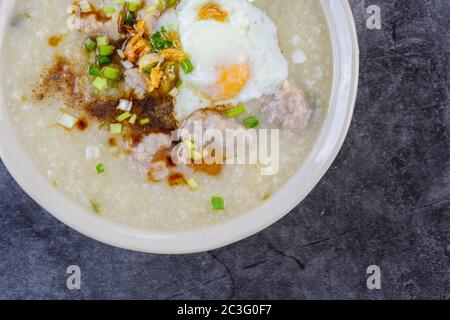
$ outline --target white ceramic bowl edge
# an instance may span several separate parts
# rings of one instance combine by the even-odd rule
[[[243,239],[264,229],[283,217],[307,196],[329,168],[337,155],[344,141],[350,125],[357,91],[359,67],[359,52],[354,22],[348,0],[321,0],[322,4],[328,20],[333,44],[334,62],[334,79],[329,112],[313,151],[302,166],[284,187],[263,205],[228,222],[203,229],[178,233],[154,232],[120,225],[93,215],[80,205],[66,197],[51,186],[47,179],[39,173],[16,136],[4,103],[4,92],[0,89],[0,157],[10,173],[25,192],[50,213],[65,224],[90,237],[114,246],[144,252],[166,254],[180,254],[206,251],[218,248]],[[3,40],[4,24],[8,21],[7,16],[15,1],[0,1],[0,46]]]

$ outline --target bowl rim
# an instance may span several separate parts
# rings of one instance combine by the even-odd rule
[[[298,205],[312,190],[322,178],[332,164],[343,144],[350,126],[357,94],[359,71],[359,48],[354,20],[348,0],[321,0],[322,7],[326,14],[333,46],[334,72],[330,108],[320,134],[310,155],[304,163],[281,189],[262,205],[230,220],[216,225],[184,232],[160,232],[122,225],[91,214],[88,210],[51,186],[48,180],[40,174],[16,136],[10,133],[14,130],[4,106],[3,91],[0,87],[0,157],[8,171],[23,190],[36,202],[48,212],[60,221],[81,233],[98,241],[124,249],[157,254],[182,254],[203,252],[219,248],[244,239],[261,231],[282,218]],[[0,21],[6,21],[5,16],[15,1],[0,2]],[[5,28],[0,24],[0,47],[3,42]],[[302,177],[309,174],[311,178],[303,185]],[[351,56],[345,49],[351,48]],[[292,188],[299,191],[291,193]],[[2,66],[0,62],[0,75]]]

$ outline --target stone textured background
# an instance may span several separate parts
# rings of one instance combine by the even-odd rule
[[[449,142],[450,112],[448,108],[449,72],[449,0],[443,0],[379,0],[367,1],[351,0],[358,29],[361,51],[361,73],[359,93],[354,120],[347,140],[338,158],[323,180],[302,204],[278,223],[261,233],[241,242],[213,252],[182,256],[159,256],[132,252],[114,248],[89,239],[61,224],[36,204],[17,186],[4,167],[0,165],[0,299],[27,298],[63,299],[96,298],[147,298],[168,299],[189,298],[316,299],[353,298],[374,299],[401,298],[450,299],[450,183]],[[375,3],[382,8],[383,29],[372,31],[365,28],[366,7]],[[65,286],[67,265],[78,264],[82,270],[82,290],[70,291]],[[382,290],[370,291],[366,288],[366,267],[373,263],[382,268]]]

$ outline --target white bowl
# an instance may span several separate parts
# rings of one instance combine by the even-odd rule
[[[356,96],[359,64],[359,53],[355,27],[350,7],[347,0],[322,0],[322,5],[327,17],[332,39],[334,58],[334,81],[329,111],[319,136],[312,151],[306,161],[285,186],[269,200],[261,206],[225,223],[199,230],[179,233],[169,233],[149,231],[120,225],[91,214],[88,210],[51,187],[47,179],[40,174],[16,136],[7,111],[4,106],[4,92],[0,92],[0,155],[3,162],[13,177],[25,191],[29,195],[44,208],[63,223],[88,236],[108,244],[123,248],[150,253],[175,254],[199,252],[218,248],[243,239],[264,229],[279,220],[301,202],[319,181],[331,165],[343,143],[351,121]],[[5,23],[15,1],[0,1],[0,46],[4,37]]]

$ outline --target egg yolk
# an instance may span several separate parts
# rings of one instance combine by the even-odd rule
[[[250,72],[250,66],[246,63],[242,63],[229,66],[222,66],[218,68],[219,73],[220,77],[215,86],[216,98],[219,100],[227,100],[235,98],[242,90],[245,86],[249,78]]]
[[[227,20],[228,16],[228,12],[222,9],[219,4],[212,2],[206,4],[199,10],[198,17],[199,20],[215,20],[220,22],[224,22]]]

